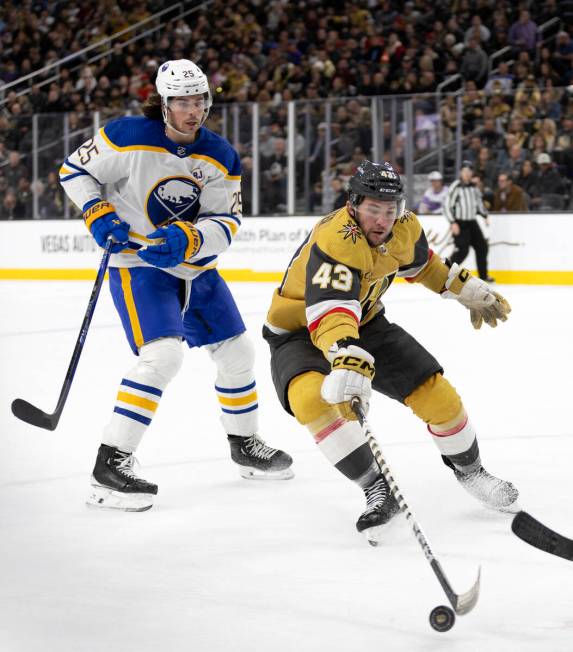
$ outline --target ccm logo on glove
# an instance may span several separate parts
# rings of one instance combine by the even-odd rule
[[[373,356],[359,346],[359,340],[347,338],[336,343],[328,350],[327,357],[331,363],[331,372],[324,378],[321,388],[321,396],[326,402],[339,405],[342,416],[348,419],[354,419],[357,417],[349,404],[352,399],[358,396],[365,412],[368,410],[371,393],[371,382],[375,372],[374,365],[375,361]]]
[[[373,365],[363,358],[350,355],[341,355],[334,358],[331,364],[332,369],[347,369],[361,373],[371,379],[374,377],[375,370]]]

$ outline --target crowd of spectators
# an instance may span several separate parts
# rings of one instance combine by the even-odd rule
[[[551,205],[542,195],[555,194],[553,208],[563,208],[573,175],[573,96],[565,89],[573,84],[573,28],[556,0],[536,2],[505,0],[329,0],[215,0],[183,19],[173,17],[159,30],[129,44],[120,36],[109,53],[90,63],[85,55],[59,67],[59,79],[43,84],[53,70],[3,91],[2,87],[65,56],[73,54],[174,4],[166,0],[23,0],[0,4],[0,214],[2,218],[32,217],[31,184],[32,115],[39,114],[40,178],[37,182],[39,217],[63,216],[65,202],[55,174],[67,148],[74,149],[93,131],[93,112],[100,111],[102,121],[129,111],[135,113],[151,92],[158,65],[164,60],[183,57],[192,59],[208,74],[216,103],[208,126],[224,133],[228,108],[237,103],[257,101],[261,108],[261,213],[286,210],[286,100],[307,101],[308,115],[299,111],[296,147],[297,185],[306,189],[304,210],[321,211],[342,201],[345,181],[358,161],[372,153],[371,109],[365,98],[415,95],[415,155],[455,142],[458,124],[457,86],[449,87],[438,104],[433,95],[441,82],[459,73],[465,158],[473,160],[492,207],[501,182],[523,189],[528,209],[544,209]],[[384,115],[381,151],[399,167],[404,165],[405,132]],[[249,112],[241,111],[237,142],[243,159],[246,213],[250,209],[251,140]],[[507,59],[490,71],[490,55],[507,45]],[[334,100],[332,118],[327,125],[322,98]],[[454,176],[451,147],[447,152],[444,176]],[[556,18],[562,22],[542,35],[539,27]],[[326,151],[326,128],[331,148]]]

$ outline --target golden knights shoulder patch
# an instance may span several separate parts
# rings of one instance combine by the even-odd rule
[[[353,243],[356,244],[357,240],[362,238],[362,233],[360,227],[354,222],[350,220],[337,232],[343,234],[345,240],[351,238]]]

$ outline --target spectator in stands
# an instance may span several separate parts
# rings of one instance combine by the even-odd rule
[[[501,88],[494,88],[489,101],[489,107],[494,118],[502,123],[502,124],[506,122],[512,110],[510,105],[506,101]]]
[[[487,100],[485,92],[478,90],[475,80],[467,80],[464,85],[464,93],[462,98],[464,129],[466,131],[473,131],[476,127],[482,121]]]
[[[527,95],[520,95],[515,97],[513,110],[510,116],[510,122],[515,119],[521,120],[523,124],[530,124],[538,110],[538,104],[535,104]],[[526,139],[528,135],[525,130],[520,130],[523,134],[523,139]],[[515,133],[515,128],[510,124],[513,132]]]
[[[332,205],[332,210],[338,210],[346,205],[348,195],[344,187],[344,183],[340,177],[336,176],[331,181],[331,186],[333,202]]]
[[[562,111],[561,104],[559,100],[559,93],[554,88],[550,88],[543,91],[541,101],[539,108],[539,112],[540,116],[544,116],[557,122],[561,119]]]
[[[327,211],[323,211],[323,193],[322,184],[319,180],[313,184],[312,190],[309,199],[309,209],[311,213],[321,213]]]
[[[561,79],[559,74],[549,62],[543,61],[539,64],[536,79],[541,89],[550,87],[552,88],[559,85]]]
[[[40,200],[40,217],[43,219],[52,219],[64,217],[64,193],[60,183],[57,172],[51,171],[48,175],[47,182]]]
[[[428,176],[429,186],[424,192],[418,207],[418,212],[422,214],[442,214],[442,207],[448,192],[448,186],[444,185],[442,174],[438,171],[432,171]]]
[[[562,210],[565,206],[565,183],[563,178],[553,165],[550,155],[547,153],[538,154],[537,163],[539,167],[538,184],[541,201],[539,206],[540,210]]]
[[[462,155],[464,160],[469,160],[472,164],[476,164],[478,159],[480,149],[482,148],[482,140],[478,132],[470,137],[468,147],[463,150]]]
[[[543,25],[545,23],[552,19],[557,17],[561,17],[558,5],[558,0],[546,0],[542,3],[540,14],[537,16],[539,24]]]
[[[504,139],[504,134],[497,129],[495,120],[492,118],[485,119],[482,127],[477,132],[482,144],[487,147],[492,151],[496,151],[503,145]]]
[[[97,81],[95,77],[91,66],[87,65],[82,69],[80,77],[75,86],[75,90],[81,92],[86,103],[89,103],[91,95],[97,86]]]
[[[486,92],[491,93],[497,88],[501,88],[504,94],[512,93],[514,76],[510,72],[509,63],[505,61],[501,61],[498,66],[497,70],[493,71],[489,76],[485,88]]]
[[[449,94],[444,100],[440,108],[440,118],[443,129],[443,140],[445,144],[451,143],[453,141],[458,122],[455,98],[453,94]]]
[[[526,157],[526,151],[522,146],[515,142],[510,148],[509,152],[509,156],[506,162],[500,166],[501,171],[506,173],[514,179],[517,179],[520,173],[522,164]]]
[[[534,168],[534,164],[530,159],[525,159],[522,164],[521,171],[516,181],[526,194],[530,210],[535,210],[540,203],[539,183],[537,170]]]
[[[485,82],[487,74],[488,64],[488,57],[476,38],[472,37],[469,41],[461,60],[460,73],[466,80],[470,80],[475,82],[477,86],[481,88]]]
[[[507,128],[507,133],[515,135],[515,142],[523,147],[525,145],[529,137],[529,133],[525,128],[525,120],[518,116],[514,116],[516,117],[512,117]]]
[[[537,159],[538,155],[546,151],[546,143],[544,138],[542,134],[538,131],[533,134],[530,138],[528,145],[528,152],[533,161]]]
[[[542,136],[546,145],[546,152],[551,153],[555,147],[557,142],[557,126],[554,120],[550,118],[544,118],[541,122],[538,129],[538,133]]]
[[[465,31],[464,42],[467,45],[472,37],[476,38],[480,44],[487,44],[491,36],[491,32],[487,27],[483,25],[481,17],[477,14],[471,17],[471,26]]]
[[[33,197],[30,180],[27,176],[23,176],[18,180],[17,191],[19,204],[22,206],[23,214],[24,219],[31,219],[34,217],[33,212]]]
[[[275,161],[270,166],[262,175],[264,180],[263,190],[261,194],[261,209],[263,214],[267,214],[280,213],[286,211],[286,175],[285,171],[279,162]]]
[[[556,45],[553,55],[553,66],[561,77],[570,72],[573,62],[573,41],[567,31],[561,31],[557,34]]]
[[[482,180],[485,193],[492,193],[495,186],[495,182],[497,178],[498,170],[497,163],[491,159],[490,151],[488,147],[480,147],[478,154],[477,160],[474,167],[475,172]]]
[[[569,191],[571,193],[572,184],[573,180],[573,145],[572,145],[558,152],[559,156],[559,169],[562,174],[567,178]],[[573,201],[573,197],[570,196],[569,199]],[[571,205],[570,208],[573,208]]]
[[[556,149],[565,149],[573,146],[573,115],[564,115],[561,121],[561,126],[558,135],[556,145]]]
[[[534,55],[539,37],[538,27],[536,23],[531,19],[529,11],[524,9],[519,12],[519,17],[517,21],[511,25],[508,35],[508,42],[514,49],[515,56],[521,51],[526,51]]]
[[[19,202],[16,193],[12,190],[8,190],[4,195],[1,207],[0,214],[4,220],[11,220],[26,219],[24,206]]]
[[[9,187],[13,189],[17,187],[20,178],[28,176],[28,172],[27,167],[23,164],[21,154],[17,151],[10,151],[8,155],[8,164],[3,168],[4,176],[6,177]]]
[[[2,202],[6,193],[9,189],[8,183],[6,178],[3,174],[2,172],[2,168],[0,168],[0,207],[2,204]],[[0,212],[0,214],[0,219],[2,216]]]
[[[525,80],[518,85],[515,95],[515,102],[518,103],[527,100],[527,103],[536,106],[541,102],[541,92],[536,82],[533,74],[528,74]]]
[[[527,212],[528,207],[525,193],[518,185],[514,184],[512,178],[505,173],[501,173],[498,177],[498,187],[494,194],[493,207],[493,212]]]

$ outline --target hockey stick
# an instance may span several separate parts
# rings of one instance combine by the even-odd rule
[[[81,327],[80,331],[62,387],[55,411],[51,414],[44,412],[30,403],[20,398],[15,399],[11,405],[12,412],[19,419],[32,425],[53,431],[57,426],[63,410],[78,364],[79,360],[93,315],[110,258],[113,241],[110,237],[107,241],[96,278]]]
[[[540,522],[524,511],[519,511],[512,520],[511,528],[514,534],[530,545],[550,554],[556,555],[573,562],[573,540],[567,538],[555,532]]]
[[[361,402],[358,397],[354,397],[351,402],[351,406],[356,415],[363,429],[364,434],[380,467],[381,471],[406,518],[411,524],[415,536],[456,614],[463,615],[471,611],[477,602],[479,596],[480,586],[481,568],[479,568],[477,578],[470,590],[462,594],[455,593],[438,560],[432,551],[428,541],[409,506],[403,496],[396,482],[385,458],[375,438],[367,421]]]

